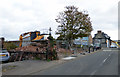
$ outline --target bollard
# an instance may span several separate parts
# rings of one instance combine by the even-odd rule
[[[93,48],[93,53],[94,51],[94,46]]]
[[[90,53],[90,46],[89,49],[88,53]]]
[[[85,53],[81,53],[84,55],[85,55]]]

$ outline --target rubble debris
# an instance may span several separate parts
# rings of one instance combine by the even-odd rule
[[[68,49],[60,48],[59,49],[58,47],[57,52],[62,53],[67,53],[68,52],[72,53],[75,52]]]
[[[46,47],[47,47],[47,44],[44,44],[33,42],[29,44],[32,46],[36,46],[41,48]]]
[[[36,46],[23,46],[25,47],[20,47],[15,49],[15,51],[23,51],[26,52],[24,51],[35,52],[45,52],[46,51],[46,47],[41,48]]]
[[[46,60],[44,59],[49,60],[47,59],[51,60],[55,60],[58,59],[57,56],[56,49],[52,48],[47,48],[49,47],[45,44],[36,43],[32,43],[27,46],[19,47],[13,50],[14,51],[9,51],[11,55],[12,56],[10,60],[13,61],[18,61],[31,59],[34,60],[32,59]]]
[[[31,43],[30,45],[16,48],[15,51],[19,51],[30,52],[45,52],[46,50],[46,45],[38,43]]]
[[[46,50],[47,46],[43,44],[37,43],[33,43],[35,42],[32,43],[27,46],[20,47],[16,48],[13,50],[9,51],[11,56],[10,61],[19,61],[23,60],[36,59],[40,59],[41,60],[46,58]]]

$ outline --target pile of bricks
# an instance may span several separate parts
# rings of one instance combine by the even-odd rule
[[[33,43],[27,46],[19,47],[14,50],[17,51],[23,51],[26,52],[24,51],[29,52],[45,52],[46,50],[46,46],[39,43]]]
[[[45,52],[46,50],[45,46],[44,48],[40,48],[36,46],[25,46],[23,47],[19,47],[14,50],[17,51],[22,51],[26,52],[24,51],[31,52]]]
[[[48,44],[43,44],[34,42],[30,44],[32,46],[36,46],[40,48],[46,47],[47,45]]]
[[[46,51],[47,45],[42,44],[38,43],[32,43],[27,46],[19,47],[13,50],[9,51],[9,52],[11,56],[10,60],[8,61],[19,61],[23,60],[36,59],[40,59],[40,60],[44,59],[42,60],[46,59]]]

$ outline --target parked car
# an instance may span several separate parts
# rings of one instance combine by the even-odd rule
[[[97,49],[101,49],[101,47],[100,43],[95,43],[94,47],[97,51]]]
[[[0,52],[0,61],[4,62],[8,62],[9,58],[10,60],[10,55],[8,51],[4,49],[1,49]]]
[[[111,45],[110,48],[117,48],[117,46],[115,45]]]

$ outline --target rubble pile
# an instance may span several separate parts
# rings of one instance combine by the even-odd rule
[[[26,52],[24,51],[29,52],[45,52],[46,50],[46,46],[42,44],[38,43],[31,43],[30,45],[16,48],[15,51],[23,51]]]
[[[48,44],[43,44],[34,42],[30,44],[32,46],[36,46],[40,48],[46,47],[47,45]]]
[[[15,49],[15,51],[21,51],[34,52],[43,52],[47,49],[44,47],[45,48],[41,48],[34,46],[23,46],[25,47],[20,47]]]
[[[57,52],[62,53],[72,53],[75,52],[67,49],[62,48],[58,48],[57,51]]]

